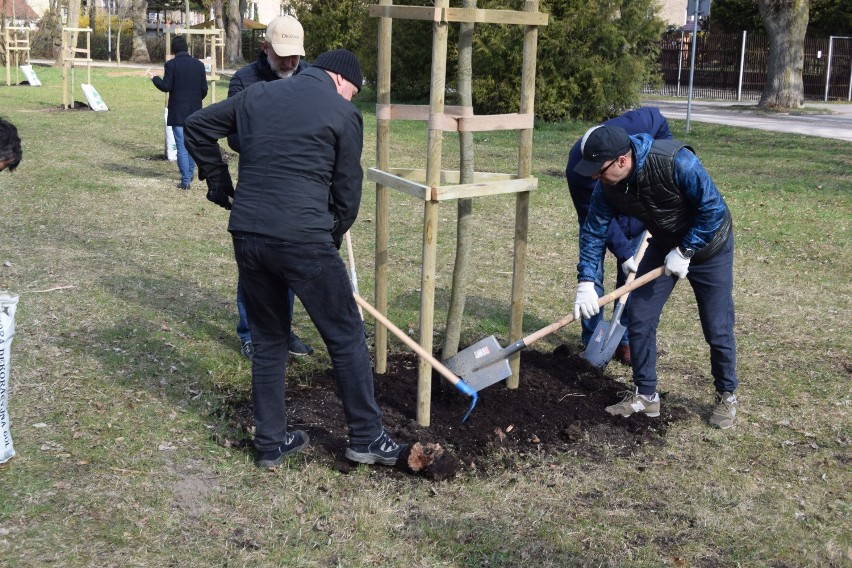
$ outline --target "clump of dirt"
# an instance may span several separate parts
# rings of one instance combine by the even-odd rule
[[[618,401],[625,386],[589,364],[563,345],[550,353],[529,350],[521,351],[519,389],[509,389],[501,382],[480,391],[478,404],[465,423],[460,422],[471,402],[435,372],[432,384],[430,426],[424,427],[416,422],[417,375],[418,361],[415,354],[397,353],[389,355],[387,372],[375,378],[376,398],[382,409],[385,428],[398,441],[413,445],[395,469],[437,480],[450,478],[463,470],[472,470],[481,475],[511,467],[517,456],[574,452],[598,460],[603,455],[628,455],[645,444],[662,444],[668,427],[688,414],[684,408],[663,405],[661,417],[653,418],[637,415],[626,419],[608,415],[603,408]],[[328,460],[338,471],[347,472],[356,467],[343,457],[346,447],[346,427],[333,375],[330,369],[305,385],[287,386],[288,428],[307,430],[311,437],[310,453],[319,459]],[[233,401],[225,416],[232,428],[251,433],[253,426],[250,400]],[[244,439],[231,445],[251,448],[250,440]]]

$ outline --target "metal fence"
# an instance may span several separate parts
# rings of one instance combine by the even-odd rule
[[[765,84],[769,43],[767,36],[752,34],[715,34],[698,32],[693,77],[693,97],[728,100],[759,100]],[[832,36],[828,38],[806,38],[803,77],[805,100],[852,101],[852,37]],[[660,43],[660,56],[659,61],[663,84],[658,86],[645,85],[643,93],[687,97],[691,67],[691,33],[679,31],[665,34]]]

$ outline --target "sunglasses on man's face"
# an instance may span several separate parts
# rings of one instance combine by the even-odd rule
[[[598,171],[595,175],[595,176],[600,177],[610,168],[616,163],[618,162],[618,158],[615,158],[610,164]]]

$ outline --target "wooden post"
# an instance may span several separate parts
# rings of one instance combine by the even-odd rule
[[[382,314],[387,314],[388,302],[388,253],[389,231],[389,189],[383,185],[376,183],[376,232],[375,255],[375,306]],[[377,103],[381,105],[390,105],[392,34],[392,18],[382,17],[379,21],[378,54]],[[389,170],[389,136],[391,119],[377,119],[376,162],[378,168],[384,171]],[[377,321],[375,328],[375,373],[384,374],[387,369],[388,329]],[[392,0],[380,0],[380,5],[392,5]]]
[[[433,345],[434,310],[437,258],[438,215],[439,203],[430,198],[425,201],[424,210],[420,328],[419,333],[419,344],[431,354]],[[433,25],[433,40],[430,94],[430,115],[435,117],[444,113],[448,25],[446,21],[435,21]],[[428,154],[426,170],[426,185],[430,188],[437,188],[440,184],[443,131],[440,126],[429,123]],[[422,358],[419,363],[417,414],[417,422],[424,427],[430,425],[432,366]],[[435,0],[435,8],[440,9],[449,7],[449,0]]]
[[[510,323],[510,343],[522,337],[525,274],[527,266],[527,248],[530,193],[529,191],[516,194],[516,217]],[[526,26],[524,33],[523,62],[520,113],[534,113],[534,104],[538,26]],[[527,128],[520,131],[518,177],[522,179],[531,175],[531,164],[533,137],[533,128]],[[513,389],[519,387],[519,368],[520,352],[510,357],[510,367],[513,375],[507,379],[507,387]],[[524,5],[524,12],[538,12],[539,0],[527,0]]]

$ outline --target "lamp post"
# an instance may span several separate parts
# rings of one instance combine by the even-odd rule
[[[106,0],[108,13],[108,61],[111,62],[111,17],[112,13],[111,10],[112,0]]]

